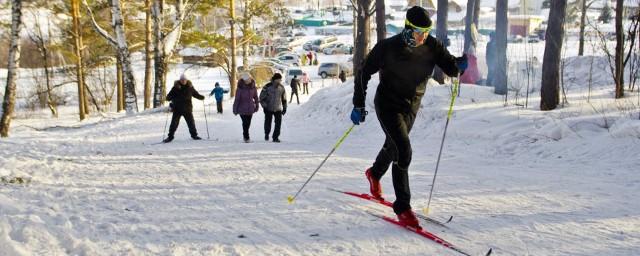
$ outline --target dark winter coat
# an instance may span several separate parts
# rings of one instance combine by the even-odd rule
[[[297,92],[300,85],[299,79],[295,78],[294,77],[291,81],[290,86],[292,90],[292,92]]]
[[[246,83],[242,78],[238,81],[236,94],[233,106],[233,113],[243,115],[251,115],[259,110],[259,101],[256,88],[255,81],[251,80],[251,83]]]
[[[340,81],[344,83],[346,80],[346,72],[345,74],[344,70],[341,70],[339,74],[339,79],[342,80]]]
[[[287,100],[285,88],[279,83],[271,82],[266,84],[264,88],[261,90],[260,97],[260,103],[265,111],[274,112],[286,111],[287,107]]]
[[[172,102],[174,112],[185,113],[192,112],[193,109],[192,104],[192,97],[203,101],[205,97],[198,93],[194,88],[191,82],[188,79],[186,84],[182,85],[179,80],[174,82],[174,86],[173,87],[168,94],[166,98],[167,100]]]
[[[353,101],[354,107],[364,107],[365,103],[367,84],[374,73],[379,72],[380,76],[380,82],[375,97],[376,105],[380,104],[386,110],[401,112],[411,112],[415,104],[419,105],[422,97],[426,90],[426,84],[436,65],[442,69],[448,76],[456,76],[459,71],[455,64],[455,59],[442,44],[432,36],[428,36],[424,44],[418,47],[410,47],[405,43],[400,33],[377,43],[366,58],[363,69],[356,74]]]

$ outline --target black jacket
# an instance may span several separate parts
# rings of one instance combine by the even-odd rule
[[[455,59],[442,44],[432,36],[428,36],[423,45],[414,48],[406,45],[400,34],[377,43],[365,59],[364,67],[358,73],[355,78],[353,102],[355,107],[365,107],[367,84],[374,73],[379,72],[380,80],[375,99],[377,105],[383,109],[404,112],[408,112],[417,109],[415,105],[419,106],[421,99],[425,92],[427,81],[430,77],[436,65],[442,69],[444,73],[450,76],[456,76],[459,71],[455,64]]]
[[[192,85],[191,81],[189,81],[184,85],[181,84],[180,81],[175,81],[173,87],[168,94],[166,98],[167,100],[172,102],[173,106],[175,112],[183,113],[192,112],[192,97],[196,98],[203,101],[205,97],[200,94],[196,91]]]
[[[291,88],[293,92],[297,92],[298,90],[299,84],[299,80],[296,78],[292,78],[290,85]]]

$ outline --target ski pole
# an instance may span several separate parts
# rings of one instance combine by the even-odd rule
[[[299,194],[310,181],[314,176],[321,168],[328,159],[343,142],[348,136],[351,132],[355,126],[355,124],[353,124],[342,136],[337,142],[329,153],[320,164],[316,169],[297,192],[294,196],[288,196],[287,200],[289,204],[292,204]]]
[[[166,130],[169,117],[169,113],[170,113],[169,109],[167,109],[167,115],[166,113],[165,123],[162,135],[162,141],[166,140],[165,139]]]
[[[459,79],[460,75],[458,74],[457,78],[454,82],[452,95],[444,130],[438,155],[435,169],[427,204],[426,208],[423,209],[424,215],[428,215],[433,192],[438,171],[444,144],[446,136],[449,123],[452,116],[454,103],[457,95],[458,95],[459,86]]]
[[[205,121],[207,132],[207,137],[208,141],[210,139],[208,123],[206,112],[206,106],[204,102],[204,100],[202,101],[203,103],[203,111],[205,119]]]

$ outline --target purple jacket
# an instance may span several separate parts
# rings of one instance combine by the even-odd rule
[[[256,85],[254,79],[248,84],[242,79],[238,80],[237,88],[233,109],[233,114],[247,115],[251,115],[259,110],[259,102]]]

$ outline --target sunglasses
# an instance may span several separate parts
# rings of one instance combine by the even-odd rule
[[[419,32],[429,34],[432,29],[432,26],[426,27],[419,27],[413,24],[408,20],[405,20],[405,25],[407,25],[411,27],[415,32]]]

